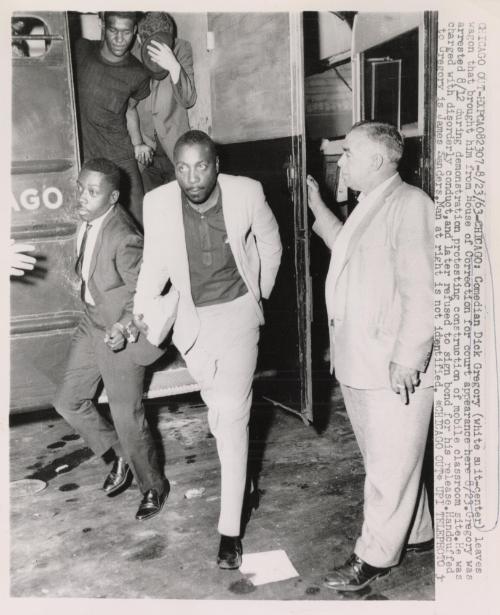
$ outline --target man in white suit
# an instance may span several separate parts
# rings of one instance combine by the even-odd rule
[[[325,578],[325,585],[338,591],[358,591],[399,563],[404,551],[422,552],[433,548],[433,533],[426,492],[421,479],[421,470],[433,403],[433,245],[434,215],[433,202],[424,192],[403,182],[396,170],[403,151],[403,139],[395,126],[367,120],[354,125],[345,140],[339,165],[349,188],[361,192],[358,204],[343,226],[321,199],[316,181],[307,176],[309,205],[315,217],[314,230],[333,252],[325,288],[329,325],[332,368],[341,387],[347,411],[363,458],[366,475],[364,491],[364,519],[361,534],[349,559]]]
[[[152,342],[160,343],[166,331],[165,323],[172,320],[172,305],[178,301],[172,340],[182,354],[189,370],[200,386],[201,394],[208,408],[208,422],[216,441],[221,467],[221,503],[218,529],[221,536],[217,562],[221,569],[239,568],[241,561],[240,523],[245,486],[248,449],[248,425],[252,396],[252,380],[256,365],[259,330],[264,321],[261,299],[269,298],[280,263],[282,249],[276,220],[267,203],[260,182],[244,177],[219,174],[219,163],[213,141],[203,132],[194,130],[186,133],[178,140],[174,150],[175,181],[157,188],[146,195],[144,202],[145,250],[134,303],[135,320]],[[169,279],[173,288],[162,298],[162,292]]]

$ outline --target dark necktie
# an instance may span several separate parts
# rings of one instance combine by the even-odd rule
[[[85,281],[83,280],[82,273],[83,262],[85,251],[88,234],[89,230],[91,229],[92,225],[87,223],[82,239],[80,246],[80,248],[75,266],[75,271],[82,281],[81,288],[81,295],[83,301],[85,297]]]

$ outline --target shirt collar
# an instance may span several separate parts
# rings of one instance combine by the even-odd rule
[[[370,200],[382,193],[387,186],[394,180],[394,178],[398,176],[398,172],[395,172],[393,175],[385,180],[368,193],[361,192],[358,196],[358,203],[367,198],[370,197]]]
[[[90,221],[86,222],[87,227],[89,225],[93,228],[97,228],[101,226],[105,218],[114,210],[115,206],[113,204],[106,212],[100,216]]]
[[[207,209],[204,210],[197,207],[191,203],[185,194],[181,190],[181,200],[183,205],[191,209],[201,215],[203,215],[209,212],[216,212],[222,205],[222,191],[219,184],[217,183],[219,190],[219,194],[216,203]]]

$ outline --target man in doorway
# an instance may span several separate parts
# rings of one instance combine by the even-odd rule
[[[393,125],[367,120],[354,125],[345,140],[339,164],[348,187],[361,192],[358,204],[343,226],[321,199],[316,181],[307,176],[309,205],[315,217],[314,230],[333,252],[325,288],[329,323],[331,359],[353,429],[363,457],[366,475],[364,491],[364,519],[361,534],[349,559],[325,578],[326,586],[338,591],[359,591],[398,564],[404,551],[423,551],[433,549],[433,533],[426,493],[420,477],[433,403],[433,248],[434,214],[433,202],[423,191],[402,181],[397,170],[403,151],[403,138]]]
[[[147,165],[140,165],[145,193],[176,178],[173,162],[173,150],[178,138],[190,129],[187,110],[195,104],[196,100],[192,50],[189,42],[177,37],[174,21],[169,14],[161,12],[147,12],[138,23],[138,40],[132,52],[139,58],[141,46],[150,67],[155,68],[150,83],[151,94],[138,103],[137,110],[139,117],[142,140],[153,149],[152,161]]]
[[[173,341],[182,354],[192,376],[199,384],[202,397],[208,407],[208,422],[216,441],[221,468],[221,503],[218,530],[221,535],[217,561],[220,568],[231,569],[240,567],[242,551],[240,528],[248,451],[248,426],[252,397],[252,381],[256,365],[259,330],[264,321],[261,299],[267,299],[272,291],[280,262],[282,249],[276,220],[266,201],[260,182],[245,177],[219,174],[219,162],[213,141],[203,132],[195,130],[184,133],[174,148],[174,161],[177,180],[147,193],[144,200],[145,256],[139,277],[134,305],[135,322],[149,335],[156,336],[154,329],[162,326],[149,317],[169,279],[178,298],[177,315],[174,326]]]
[[[77,431],[81,434],[95,454],[113,463],[103,486],[104,491],[110,498],[125,490],[130,484],[133,474],[143,495],[136,517],[139,521],[147,519],[160,512],[170,487],[159,465],[154,443],[145,417],[142,399],[145,366],[163,354],[142,336],[132,340],[127,329],[132,320],[133,297],[141,263],[143,240],[132,221],[118,203],[119,169],[115,164],[105,159],[96,159],[85,162],[78,178],[77,212],[82,221],[77,238],[77,255],[75,269],[81,280],[81,293],[84,306],[84,314],[73,336],[64,376],[56,394],[54,408]],[[113,425],[96,410],[93,400],[102,379],[106,389]]]
[[[149,74],[143,65],[130,52],[137,29],[137,14],[133,12],[103,12],[101,16],[103,34],[101,42],[81,39],[75,45],[75,66],[77,90],[77,99],[84,160],[100,157],[109,159],[117,164],[122,171],[121,198],[123,206],[127,208],[137,223],[142,225],[142,201],[144,194],[142,181],[137,162],[146,163],[151,159],[152,151],[142,140],[136,107],[138,102],[149,95]]]

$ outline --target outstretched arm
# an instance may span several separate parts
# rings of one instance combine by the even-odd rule
[[[315,179],[309,174],[306,179],[308,192],[308,205],[315,217],[315,221],[312,228],[323,240],[328,247],[332,249],[338,234],[342,228],[342,223],[328,208],[322,199],[319,190],[319,186]]]
[[[24,275],[25,271],[33,270],[36,262],[36,258],[25,254],[25,252],[30,252],[35,250],[35,246],[28,244],[18,244],[13,240],[11,240],[10,247],[10,276],[20,276]]]

